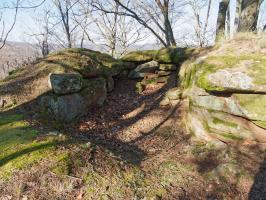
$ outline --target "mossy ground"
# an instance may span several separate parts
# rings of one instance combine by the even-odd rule
[[[145,96],[150,101],[143,101],[135,96],[130,96],[132,92],[128,92],[128,85],[123,84],[124,88],[110,98],[109,104],[102,109],[97,108],[85,119],[81,123],[69,125],[59,129],[66,132],[74,138],[46,135],[45,129],[41,130],[34,127],[21,115],[12,115],[2,114],[0,120],[0,197],[10,196],[17,199],[27,198],[32,199],[142,199],[247,199],[253,183],[254,177],[263,161],[265,155],[254,143],[241,146],[233,146],[223,149],[217,149],[209,143],[195,141],[191,136],[184,133],[182,128],[178,124],[180,116],[183,112],[181,107],[173,112],[172,117],[167,116],[168,109],[158,107],[158,100],[162,94]],[[58,57],[58,62],[51,66],[65,66],[59,69],[71,69],[84,58],[78,57],[75,62],[67,59],[69,51],[60,55],[56,54],[51,56]],[[129,119],[125,118],[129,111],[137,110],[141,105],[145,106],[141,113]],[[130,127],[129,123],[140,128],[128,135],[127,131]],[[150,115],[152,119],[159,119],[158,124],[144,119]],[[83,51],[82,49],[75,49],[70,52],[73,56]],[[193,72],[188,76],[193,78],[198,69],[193,68]],[[148,124],[150,130],[142,132],[142,128]],[[186,85],[194,84],[194,81],[189,80]],[[124,135],[115,137],[122,131]],[[41,66],[47,68],[47,62]],[[215,119],[215,123],[221,123],[221,121]],[[98,63],[96,57],[92,61]],[[124,104],[130,105],[124,109]],[[115,103],[119,105],[113,109]],[[110,115],[105,116],[107,110]],[[122,106],[123,112],[119,113]],[[96,119],[90,117],[96,115]],[[134,107],[131,107],[134,100]],[[158,108],[160,112],[156,112]]]
[[[55,158],[54,156],[55,148],[59,138],[50,136],[48,137],[39,137],[41,136],[37,130],[30,126],[28,122],[24,120],[24,115],[16,115],[12,114],[14,115],[1,116],[0,119],[0,178],[9,178],[15,170],[23,170],[45,158],[51,159]]]
[[[13,180],[15,172],[27,172],[29,173],[35,169],[44,170],[44,169],[58,177],[62,177],[65,183],[61,186],[61,190],[67,192],[70,183],[64,179],[68,177],[77,177],[85,182],[83,184],[85,199],[89,199],[94,198],[99,199],[111,197],[118,199],[123,199],[131,197],[140,198],[161,198],[168,196],[170,185],[183,185],[188,182],[184,177],[186,173],[194,170],[188,165],[184,164],[168,159],[162,161],[159,167],[155,166],[149,167],[146,172],[138,166],[129,165],[117,157],[110,151],[99,146],[80,141],[72,142],[66,142],[65,139],[61,139],[57,136],[46,136],[35,129],[25,120],[23,115],[16,114],[1,116],[0,121],[0,180],[8,182]],[[42,174],[37,180],[42,183],[47,174]],[[56,191],[46,191],[46,195],[55,195]],[[47,190],[51,187],[53,183],[46,183]],[[20,189],[22,194],[26,189]],[[37,197],[35,193],[31,197]],[[0,183],[0,192],[2,186]],[[45,162],[45,166],[41,165]]]
[[[220,199],[234,199],[244,197],[232,191],[241,191],[245,198],[248,191],[243,192],[245,187],[230,185],[235,181],[226,176],[226,167],[224,172],[217,169],[220,163],[233,163],[241,168],[241,173],[236,176],[245,180],[247,170],[251,161],[243,163],[241,159],[247,159],[246,155],[250,156],[249,149],[246,154],[238,154],[236,149],[218,151],[214,146],[204,143],[194,143],[172,123],[168,126],[160,126],[155,133],[139,143],[139,147],[148,155],[141,159],[141,163],[130,161],[130,157],[137,159],[140,155],[128,150],[129,146],[122,149],[118,145],[113,148],[99,144],[78,139],[65,139],[69,137],[49,136],[33,127],[30,123],[26,121],[23,115],[12,115],[1,115],[0,126],[0,170],[0,195],[11,195],[15,197],[26,195],[30,199],[46,198],[53,199],[74,199],[81,195],[85,199],[173,199],[186,197],[191,199],[204,198],[208,195]],[[248,176],[252,176],[249,171]],[[252,180],[247,183],[252,184]],[[211,188],[212,184],[216,187]]]

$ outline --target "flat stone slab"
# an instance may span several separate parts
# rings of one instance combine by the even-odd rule
[[[227,97],[210,95],[204,96],[191,96],[191,99],[193,103],[194,104],[201,107],[211,110],[220,111],[228,113],[234,115],[243,117],[250,120],[259,121],[266,121],[266,95],[256,94],[234,94],[232,95]]]
[[[163,71],[173,71],[177,70],[177,65],[175,64],[160,64],[159,69]]]
[[[232,57],[226,58],[233,60],[231,66],[227,66],[230,64],[224,64],[223,62],[219,65],[219,59],[223,59],[218,57],[217,58],[218,60],[206,61],[196,73],[197,81],[197,85],[202,88],[208,91],[213,92],[227,92],[236,93],[240,92],[251,93],[266,93],[266,58],[262,58],[257,60],[254,59],[246,60],[239,58],[239,60],[236,58],[230,58]],[[212,63],[216,62],[218,63],[212,64]]]

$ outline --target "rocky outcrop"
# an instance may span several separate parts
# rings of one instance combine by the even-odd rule
[[[182,92],[180,88],[176,87],[177,88],[173,88],[167,91],[163,99],[160,103],[161,106],[166,106],[171,105],[175,106],[176,105],[180,102],[181,98]]]
[[[104,78],[93,78],[95,79],[86,80],[85,87],[82,91],[75,93],[64,95],[58,95],[52,93],[43,97],[41,102],[52,115],[58,120],[65,122],[70,122],[86,114],[88,110],[91,106],[97,105],[99,106],[103,105],[104,101],[106,100],[107,94],[106,82]]]
[[[132,79],[141,79],[136,85],[136,90],[140,93],[149,88],[153,88],[160,84],[166,85],[171,74],[176,73],[178,69],[180,64],[184,59],[188,53],[191,53],[191,49],[175,48],[166,48],[158,50],[138,51],[132,52],[124,56],[122,59],[128,63],[136,64],[136,67],[130,71],[128,77]],[[163,102],[169,102],[166,98]]]
[[[14,71],[12,75],[3,80],[0,81],[0,110],[6,110],[27,103],[34,101],[39,97],[51,91],[51,88],[57,95],[66,95],[75,93],[81,90],[81,85],[80,76],[83,79],[90,79],[98,77],[118,77],[122,72],[127,74],[127,70],[135,68],[135,64],[129,63],[125,63],[120,60],[115,59],[109,55],[95,51],[83,48],[75,48],[71,49],[65,49],[65,50],[50,54],[43,59],[40,59],[31,65]],[[110,90],[112,86],[111,82],[109,81],[108,89]],[[49,78],[49,74],[53,74],[53,76]],[[48,83],[48,82],[50,82],[50,88]],[[77,74],[79,75],[72,75]]]
[[[221,142],[226,143],[249,141],[255,141],[259,143],[266,143],[266,72],[265,68],[266,64],[266,59],[265,55],[257,55],[247,54],[238,56],[226,55],[212,56],[216,53],[212,53],[193,62],[182,65],[180,73],[181,80],[180,84],[184,89],[182,97],[189,101],[188,110],[184,121],[188,129],[199,138],[217,144]]]
[[[31,102],[35,102],[39,103],[36,108],[41,110],[50,115],[57,120],[64,122],[70,122],[77,119],[86,113],[90,107],[97,105],[102,106],[107,97],[107,92],[113,92],[116,78],[128,75],[129,70],[135,69],[136,64],[115,59],[109,55],[87,49],[65,49],[65,50],[55,53],[49,55],[45,58],[40,60],[29,68],[21,69],[13,73],[13,75],[0,82],[0,109],[6,110],[20,105],[24,103],[30,104]]]
[[[55,93],[60,95],[74,93],[80,91],[82,87],[82,77],[81,75],[77,73],[59,74],[51,73],[50,75],[49,73],[49,78],[48,82],[49,86],[54,92]]]
[[[159,67],[160,70],[165,71],[173,71],[177,70],[177,65],[175,64],[163,64],[161,63]]]
[[[159,63],[155,61],[152,61],[139,65],[134,69],[130,72],[128,77],[132,79],[143,78],[144,78],[147,73],[153,73],[157,70],[159,69]]]

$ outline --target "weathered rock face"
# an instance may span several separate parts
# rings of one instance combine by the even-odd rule
[[[228,143],[246,141],[254,141],[265,144],[266,140],[266,60],[265,55],[251,55],[235,56],[222,55],[218,56],[208,56],[187,65],[183,65],[181,71],[181,86],[185,89],[181,97],[189,99],[189,106],[185,121],[190,131],[203,140],[216,143],[221,142]]]
[[[82,96],[77,93],[68,95],[60,96],[51,96],[48,102],[49,111],[53,114],[56,119],[62,121],[66,122],[70,122],[83,115],[84,115],[87,109],[85,100]]]
[[[83,48],[74,48],[70,49],[66,49],[55,53],[50,54],[46,57],[37,61],[32,65],[18,69],[12,73],[13,74],[0,82],[0,100],[2,101],[0,109],[6,110],[12,107],[18,106],[33,101],[46,93],[52,91],[48,84],[47,85],[50,73],[57,74],[80,74],[85,79],[89,79],[99,77],[119,76],[121,72],[135,67],[135,65],[130,63],[124,64],[121,60],[115,59],[110,55],[95,51]],[[56,79],[57,82],[53,83],[54,91],[59,94],[66,95],[70,93],[74,93],[80,91],[80,84],[77,77],[65,78],[61,77]]]
[[[171,100],[177,100],[181,98],[181,92],[180,88],[173,88],[171,89],[166,93],[166,97]]]
[[[52,94],[43,98],[42,104],[45,104],[49,111],[53,114],[56,119],[65,122],[70,122],[78,118],[83,115],[87,112],[88,108],[94,105],[99,105],[99,106],[103,105],[103,104],[106,99],[107,95],[107,91],[105,79],[101,78],[94,78],[96,79],[85,80],[85,89],[77,93],[66,95],[60,95]]]
[[[266,121],[266,95],[252,94],[233,94],[229,97],[225,97],[212,95],[204,96],[192,96],[191,98],[192,102],[194,105],[202,107],[206,109],[220,111],[228,113],[234,115],[243,117],[252,120]]]
[[[107,90],[108,92],[112,92],[114,89],[114,84],[115,86],[114,79],[111,77],[107,77],[106,81],[107,81],[106,85],[107,83]]]
[[[198,81],[198,85],[203,88],[209,91],[226,92],[231,92],[236,93],[240,92],[253,93],[266,93],[266,81],[265,72],[266,74],[265,65],[265,57],[255,59],[251,59],[245,57],[241,59],[240,57],[237,62],[237,58],[227,57],[233,64],[229,66],[226,64],[217,65],[220,63],[218,62],[215,66],[213,58],[206,60],[204,64],[208,65],[208,67],[202,67],[199,76]]]
[[[130,72],[129,77],[130,78],[134,79],[135,78],[144,78],[146,73],[152,73],[156,71],[159,67],[159,63],[155,61],[151,61],[140,65],[135,69]]]
[[[82,76],[79,74],[73,74],[75,73],[67,74],[55,74],[53,73],[49,75],[49,83],[48,83],[53,92],[57,94],[68,94],[75,93],[81,90],[82,86]]]
[[[177,70],[177,66],[174,64],[160,64],[159,69],[165,71],[173,71]]]

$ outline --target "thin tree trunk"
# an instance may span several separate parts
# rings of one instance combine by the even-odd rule
[[[234,33],[237,32],[239,25],[241,10],[242,0],[236,0],[236,12],[234,24]]]
[[[257,30],[257,25],[259,10],[259,4],[260,0],[242,0],[241,7],[240,19],[239,21],[238,32],[242,32],[255,31]]]
[[[219,5],[219,10],[217,23],[216,36],[216,40],[217,42],[220,38],[225,36],[225,27],[226,13],[228,8],[229,2],[229,0],[222,0]]]
[[[230,12],[230,1],[229,4],[227,8],[226,15],[226,17],[225,26],[226,24],[225,29],[225,37],[226,39],[230,39],[231,37],[231,30],[230,17],[231,19]]]
[[[211,8],[212,0],[209,0],[207,13],[206,17],[205,24],[203,32],[203,33],[205,37],[206,31],[207,33],[208,24],[210,16],[210,12]]]
[[[169,19],[169,0],[164,0],[163,3],[159,0],[155,0],[155,1],[160,9],[163,15],[164,19],[164,32],[167,46],[176,46],[176,42],[174,36],[171,23]]]

